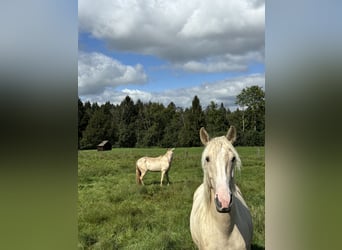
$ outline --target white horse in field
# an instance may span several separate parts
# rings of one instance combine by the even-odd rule
[[[226,136],[218,137],[210,139],[208,134],[204,128],[200,128],[200,137],[201,141],[205,146],[201,159],[204,176],[203,182],[194,193],[192,210],[190,217],[190,227],[192,239],[199,249],[229,249],[233,250],[250,249],[253,230],[251,214],[243,198],[240,190],[233,179],[235,167],[239,169],[241,165],[241,161],[237,152],[232,144],[236,139],[236,132],[235,127],[231,126]]]
[[[136,165],[136,178],[137,184],[141,184],[144,185],[143,180],[143,178],[148,171],[160,171],[161,173],[161,177],[160,186],[162,186],[164,175],[166,175],[167,183],[169,186],[169,179],[168,172],[170,168],[172,160],[174,147],[173,149],[168,149],[166,153],[165,154],[158,157],[143,157],[137,160]]]

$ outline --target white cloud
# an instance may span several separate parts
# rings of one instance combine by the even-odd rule
[[[228,62],[220,61],[205,63],[195,61],[191,61],[179,66],[186,71],[197,72],[205,72],[210,73],[214,72],[235,71],[240,71],[245,70],[247,69],[246,65],[241,65],[235,64]]]
[[[176,67],[192,72],[204,72],[208,73],[219,72],[246,71],[248,63],[253,62],[263,62],[263,55],[259,52],[250,52],[243,55],[227,55],[211,57],[205,59],[201,61],[190,61],[180,65],[176,65]]]
[[[217,38],[221,36],[229,40],[229,36],[244,38],[248,38],[251,34],[263,29],[264,21],[264,8],[251,5],[249,1],[237,0],[233,1],[219,0],[214,1],[196,1],[200,3],[194,10],[189,17],[180,31],[179,34],[185,37],[204,38],[217,36]]]
[[[152,101],[153,97],[153,94],[148,92],[143,91],[135,89],[134,90],[128,89],[124,89],[120,92],[126,96],[130,96],[132,99],[137,101],[139,99],[144,102],[147,102]]]
[[[210,104],[211,100],[219,104],[222,103],[227,107],[234,111],[237,107],[235,101],[236,96],[243,90],[241,89],[254,85],[258,85],[264,88],[265,84],[265,80],[264,75],[257,74],[248,76],[229,79],[209,83],[205,83],[199,86],[194,87],[185,89],[171,90],[160,93],[160,100],[164,100],[168,102],[173,101],[177,105],[184,107],[190,107],[194,96],[197,95],[199,98],[203,109]],[[167,103],[161,102],[165,104]]]
[[[238,71],[244,70],[247,66],[246,61],[236,65],[233,58],[237,56],[255,55],[248,60],[257,61],[264,57],[264,43],[265,5],[264,1],[236,0],[229,1],[223,0],[190,0],[186,1],[180,0],[169,1],[163,0],[158,1],[152,0],[138,1],[128,0],[122,1],[100,0],[96,1],[88,0],[79,0],[79,25],[80,31],[89,32],[92,36],[105,41],[109,48],[122,51],[128,51],[156,56],[166,60],[185,70],[207,72],[208,64],[211,72],[227,70]],[[215,58],[215,62],[204,62],[209,58]]]
[[[148,92],[135,89],[125,89],[121,91],[117,91],[106,89],[102,95],[90,95],[81,97],[83,101],[97,102],[102,104],[108,101],[114,104],[118,104],[122,102],[125,96],[129,95],[135,102],[139,99],[143,102],[150,102],[148,101],[163,103],[166,107],[170,102],[174,102],[176,106],[185,108],[191,106],[193,97],[196,95],[199,97],[203,110],[213,101],[219,104],[223,103],[227,107],[229,107],[232,111],[236,109],[235,98],[241,92],[243,88],[249,87],[253,85],[257,85],[261,87],[265,90],[265,78],[264,74],[256,74],[253,75],[228,79],[210,83],[205,83],[199,86],[188,88],[184,88],[172,90],[167,90],[159,92]]]
[[[135,102],[139,99],[144,102],[146,102],[153,101],[155,97],[152,93],[139,90],[135,89],[124,89],[120,91],[118,91],[111,89],[105,89],[102,94],[98,95],[94,94],[92,94],[81,96],[82,101],[90,101],[91,103],[96,102],[99,104],[103,104],[108,101],[113,104],[119,104],[123,101],[126,96],[130,96]]]
[[[78,89],[80,95],[93,94],[99,94],[103,92],[106,88],[115,87],[120,85],[131,84],[139,84],[147,82],[147,76],[144,71],[142,65],[138,64],[134,66],[124,65],[120,62],[104,55],[99,53],[90,53],[80,52],[78,62]]]

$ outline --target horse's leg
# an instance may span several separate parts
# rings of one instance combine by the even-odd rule
[[[161,171],[161,179],[160,186],[162,186],[163,179],[165,172],[166,171]]]
[[[143,178],[147,172],[148,171],[141,171],[141,175],[140,178],[142,185],[144,185]]]
[[[169,178],[168,171],[164,174],[166,174],[167,184],[168,186],[170,183]]]

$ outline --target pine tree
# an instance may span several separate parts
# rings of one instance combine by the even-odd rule
[[[164,130],[164,134],[163,138],[161,142],[161,146],[168,148],[175,147],[179,146],[179,141],[177,140],[180,129],[182,125],[180,115],[181,110],[176,108],[175,104],[172,101],[168,106],[164,112],[164,116],[166,121],[166,124]]]
[[[83,134],[83,136],[80,142],[80,147],[84,149],[96,148],[96,147],[100,142],[104,140],[108,140],[110,138],[111,124],[111,118],[109,114],[106,114],[104,109],[98,108],[100,109],[95,110],[89,121],[89,123]]]
[[[193,99],[191,108],[190,109],[186,109],[183,118],[183,126],[180,132],[180,140],[183,146],[199,146],[200,144],[200,140],[198,135],[201,127],[205,126],[205,117],[201,107],[199,98],[196,95]]]
[[[133,101],[132,100],[129,96],[126,96],[126,97],[121,103],[119,107],[120,111],[118,142],[119,146],[124,147],[134,147],[135,145],[137,140],[135,132],[135,121],[137,117],[137,111]]]

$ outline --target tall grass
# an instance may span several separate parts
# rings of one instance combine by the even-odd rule
[[[94,150],[84,151],[79,151],[78,176],[78,207],[79,249],[197,249],[192,241],[189,228],[189,218],[192,205],[192,197],[195,190],[202,182],[203,176],[200,161],[203,148],[176,148],[174,152],[174,159],[169,173],[171,185],[160,187],[160,172],[148,172],[144,178],[145,186],[137,186],[135,182],[135,161],[142,156],[157,156],[165,153],[166,149],[154,148],[146,149],[126,148],[100,152]],[[253,245],[254,249],[264,249],[264,148],[248,147],[237,148],[243,164],[242,172],[236,176],[237,182],[252,212],[254,228],[254,234]]]

